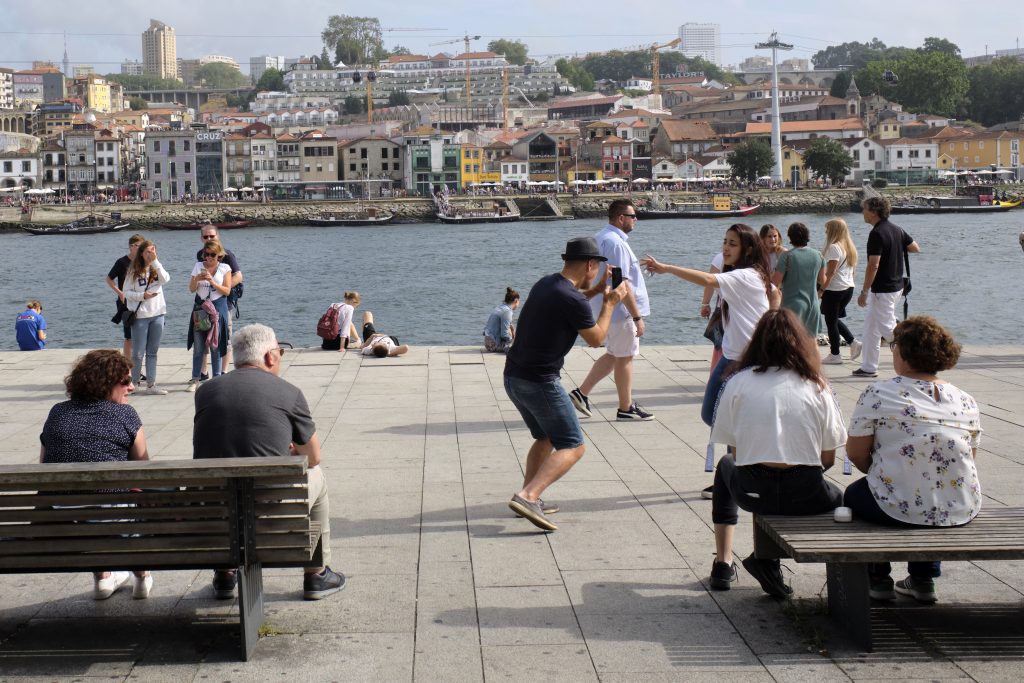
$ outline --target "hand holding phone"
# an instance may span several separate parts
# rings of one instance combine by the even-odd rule
[[[611,269],[611,285],[612,289],[617,288],[622,282],[622,268],[612,266]]]

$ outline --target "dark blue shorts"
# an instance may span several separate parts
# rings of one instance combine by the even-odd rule
[[[534,439],[549,439],[556,450],[575,448],[583,445],[584,441],[576,411],[559,381],[535,382],[505,375],[504,382],[506,393],[520,413]]]

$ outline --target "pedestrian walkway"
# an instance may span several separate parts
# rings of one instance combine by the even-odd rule
[[[723,594],[706,588],[713,552],[709,503],[698,492],[712,480],[703,467],[708,428],[698,419],[710,347],[645,346],[635,363],[634,398],[657,417],[653,422],[615,422],[614,385],[603,382],[592,396],[596,414],[584,422],[588,453],[544,498],[559,504],[558,531],[547,535],[511,513],[506,502],[521,484],[523,463],[531,438],[502,389],[503,357],[467,347],[413,348],[407,356],[382,360],[310,349],[286,352],[283,376],[306,392],[322,441],[331,497],[334,565],[350,577],[345,592],[318,602],[303,602],[298,570],[268,571],[265,635],[249,663],[237,661],[237,604],[213,600],[208,572],[157,572],[151,599],[133,602],[128,591],[95,603],[88,574],[0,575],[0,679],[186,681],[226,680],[451,681],[821,681],[863,679],[1019,680],[1024,658],[1024,562],[947,563],[937,587],[940,603],[930,608],[906,600],[874,612],[880,643],[873,654],[858,653],[823,614],[825,566],[785,563],[796,597],[784,604],[767,597],[741,568],[737,587]],[[977,397],[985,431],[978,459],[986,506],[1024,505],[1024,348],[970,348],[946,378]],[[79,352],[53,349],[34,353],[0,352],[0,465],[34,462],[38,457],[40,428],[51,406],[63,398],[62,378]],[[193,394],[185,393],[192,355],[168,348],[160,352],[160,383],[170,395],[131,398],[141,415],[153,459],[191,457]],[[847,418],[866,381],[849,377],[856,365],[827,366]],[[577,347],[568,358],[564,379],[569,387],[581,381],[600,352]],[[748,514],[741,518],[735,549],[740,558],[752,551]],[[892,375],[888,349],[883,350],[880,377]],[[841,487],[853,481],[836,466],[830,474]]]

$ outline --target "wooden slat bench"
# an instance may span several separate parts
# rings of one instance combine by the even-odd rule
[[[886,527],[856,520],[850,523],[836,523],[831,514],[796,517],[754,515],[754,539],[755,555],[760,558],[791,558],[799,563],[826,563],[828,602],[831,617],[843,623],[859,646],[869,651],[873,648],[867,563],[877,562],[998,560],[1024,558],[1024,508],[985,508],[969,525],[953,528],[920,528]]]
[[[276,457],[100,463],[39,464],[0,467],[0,573],[62,572],[128,570],[240,569],[238,589],[243,659],[250,659],[263,618],[262,567],[304,567],[322,564],[321,531],[308,517],[307,461],[302,457]]]

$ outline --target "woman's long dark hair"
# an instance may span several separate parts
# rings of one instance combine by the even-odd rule
[[[135,257],[131,262],[129,268],[129,277],[134,278],[146,278],[149,283],[154,282],[158,276],[157,272],[146,263],[144,256],[144,250],[155,244],[149,240],[143,240],[138,246]]]
[[[770,301],[771,284],[767,251],[758,233],[749,226],[744,224],[733,224],[727,229],[727,233],[732,232],[736,233],[741,245],[740,255],[736,264],[723,266],[723,272],[744,268],[754,268],[760,276],[765,287],[766,296]],[[722,309],[723,317],[728,315],[728,304],[723,301]]]
[[[828,385],[821,371],[821,360],[815,341],[809,336],[799,318],[792,312],[786,309],[766,311],[756,326],[746,351],[735,365],[735,371],[752,368],[754,372],[762,373],[771,368],[779,368],[791,370],[807,381],[815,383],[823,389]]]

